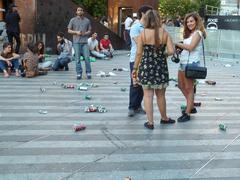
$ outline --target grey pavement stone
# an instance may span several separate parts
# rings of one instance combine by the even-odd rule
[[[27,179],[32,180],[49,179],[53,180],[68,179],[88,179],[101,179],[121,180],[128,176],[138,180],[163,179],[228,179],[233,180],[240,179],[240,140],[239,136],[240,120],[240,81],[239,64],[217,60],[208,61],[208,79],[218,82],[215,86],[200,83],[197,88],[196,101],[202,101],[202,106],[198,108],[198,113],[194,115],[192,121],[183,124],[177,123],[170,126],[164,126],[159,124],[160,115],[154,98],[154,116],[156,128],[152,131],[145,130],[142,124],[146,121],[146,116],[127,117],[129,82],[129,72],[113,72],[118,75],[104,78],[95,76],[101,70],[109,73],[114,68],[130,68],[126,51],[119,51],[111,61],[99,61],[92,63],[92,80],[87,80],[84,73],[81,81],[76,81],[75,62],[70,63],[70,72],[50,72],[45,76],[41,76],[31,79],[18,78],[12,77],[5,79],[0,75],[0,180]],[[180,115],[180,106],[184,101],[184,97],[171,81],[166,93],[167,103],[167,109],[169,116],[175,119]],[[97,83],[99,87],[90,89],[86,92],[81,92],[74,89],[63,89],[60,83],[79,84],[80,82]],[[92,104],[103,105],[108,109],[108,113],[84,113],[84,107]],[[72,125],[76,122],[84,123],[87,127],[86,131],[73,132]],[[176,78],[178,65],[169,61],[169,67],[170,77]],[[228,127],[225,133],[218,129],[218,123],[225,123]],[[87,92],[94,98],[90,101],[84,99]],[[37,112],[41,109],[45,109],[49,112],[44,115]],[[223,66],[227,63],[234,64],[230,69]],[[46,93],[40,93],[40,88],[46,88]],[[223,101],[214,101],[215,97],[223,98]],[[119,91],[122,87],[127,88],[126,92]],[[114,84],[117,80],[118,84]]]

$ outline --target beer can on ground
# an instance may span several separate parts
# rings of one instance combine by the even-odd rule
[[[224,130],[222,131],[226,131],[227,126],[221,123],[220,125],[219,123],[219,129]]]
[[[86,128],[86,126],[82,124],[75,124],[73,125],[73,129],[75,132],[79,131],[87,129]]]

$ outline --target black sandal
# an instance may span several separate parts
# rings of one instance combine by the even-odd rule
[[[163,124],[174,124],[176,121],[170,118],[167,120],[163,120],[161,119],[160,123]]]
[[[152,124],[147,123],[149,122],[145,122],[144,124],[144,128],[145,126],[148,130],[149,129],[153,130],[154,129],[154,125]]]

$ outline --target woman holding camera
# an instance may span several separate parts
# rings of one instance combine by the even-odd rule
[[[203,23],[200,16],[196,13],[194,12],[186,15],[184,20],[183,43],[176,43],[176,48],[184,49],[183,50],[180,57],[180,65],[178,73],[178,86],[181,91],[186,99],[187,106],[186,110],[182,112],[182,116],[178,117],[178,122],[185,122],[190,120],[190,114],[192,113],[196,113],[197,111],[195,107],[194,106],[194,79],[190,79],[185,77],[185,69],[187,64],[189,65],[196,66],[200,66],[200,60],[203,56],[203,52],[202,39],[206,37],[206,31],[205,31]]]
[[[166,111],[166,105],[165,92],[168,85],[169,80],[169,76],[166,55],[166,49],[168,54],[168,55],[172,55],[174,51],[173,44],[171,38],[165,30],[161,26],[160,16],[158,12],[154,10],[148,10],[145,16],[144,22],[145,28],[139,36],[138,36],[136,57],[132,73],[133,83],[138,79],[143,88],[144,94],[144,105],[146,112],[148,121],[143,125],[149,129],[154,129],[153,110],[153,97],[155,92],[157,98],[157,102],[161,117],[160,124],[171,124],[176,122],[167,116]]]

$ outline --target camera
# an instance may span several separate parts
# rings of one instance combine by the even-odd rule
[[[182,54],[180,53],[184,50],[183,49],[178,47],[179,46],[175,46],[175,53],[171,58],[172,62],[179,63],[180,61],[179,54]],[[182,42],[181,42],[179,43],[184,43]]]
[[[175,54],[171,57],[171,61],[175,63],[179,63],[180,62],[179,55],[177,53],[175,56]]]

